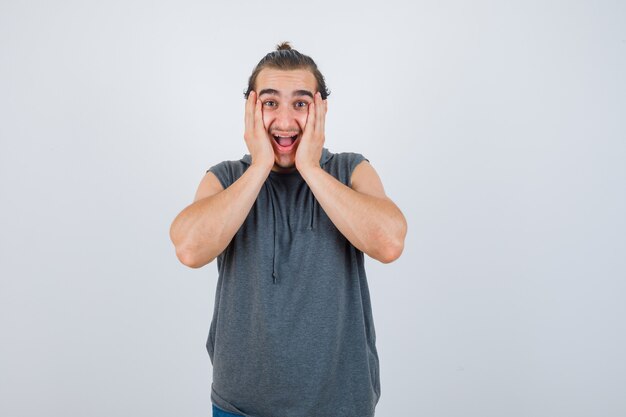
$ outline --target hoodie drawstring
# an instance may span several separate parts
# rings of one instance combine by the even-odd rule
[[[272,272],[273,282],[275,285],[278,277],[278,272],[276,266],[277,240],[276,225],[277,223],[276,210],[274,206],[274,199],[273,192],[269,183],[269,180],[265,184],[266,187],[268,187],[268,193],[271,207],[273,216],[273,243],[272,266]]]
[[[310,195],[310,196],[311,216],[311,220],[309,226],[309,230],[313,230],[315,226],[315,199],[312,192],[308,194]]]

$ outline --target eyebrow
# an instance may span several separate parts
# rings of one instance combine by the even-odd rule
[[[307,90],[296,90],[292,93],[292,97],[295,96],[308,96],[313,99],[313,93]],[[265,94],[267,94],[281,96],[281,95],[278,90],[277,90],[269,88],[268,89],[264,89],[259,92],[259,97]]]

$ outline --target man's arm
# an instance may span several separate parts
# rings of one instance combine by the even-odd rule
[[[209,263],[219,255],[228,245],[245,220],[273,166],[275,157],[269,134],[266,132],[262,118],[262,104],[255,91],[251,91],[245,104],[245,126],[244,139],[251,155],[252,163],[242,175],[225,190],[213,173],[207,173],[200,184],[194,202],[183,210],[174,220],[170,228],[170,237],[175,246],[178,259],[184,264],[193,268],[199,268]]]
[[[253,164],[244,172],[242,176],[225,190],[212,172],[206,174],[198,188],[194,203],[186,207],[174,220],[170,228],[170,237],[175,246],[178,259],[187,266],[194,268],[199,268],[213,261],[228,245],[246,218],[259,193],[262,186],[269,174],[270,168],[257,167]]]
[[[352,188],[346,186],[318,166],[309,167],[300,171],[319,203],[340,232],[357,248],[371,257],[385,263],[389,263],[399,258],[403,250],[407,227],[406,219],[400,210],[386,195],[379,177],[374,169],[367,161],[363,161],[354,169],[351,180]]]

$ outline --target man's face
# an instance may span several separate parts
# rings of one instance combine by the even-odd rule
[[[278,172],[292,172],[295,168],[295,155],[306,124],[309,104],[314,102],[313,96],[317,91],[317,82],[311,71],[302,69],[285,71],[281,70],[265,68],[257,76],[255,89],[262,104],[262,113],[264,125],[270,136],[275,156],[275,163],[272,170]],[[291,137],[296,137],[295,142]]]

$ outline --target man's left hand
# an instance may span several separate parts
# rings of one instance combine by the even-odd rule
[[[321,95],[318,91],[314,96],[314,102],[309,105],[308,113],[306,123],[303,130],[303,135],[296,151],[295,162],[297,170],[301,171],[311,167],[320,167],[320,161],[325,140],[325,117],[327,110],[327,100],[322,100]]]

